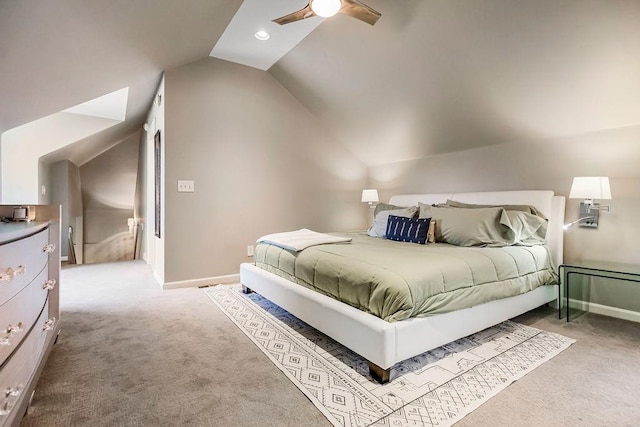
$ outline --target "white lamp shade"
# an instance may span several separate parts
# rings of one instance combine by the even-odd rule
[[[377,189],[364,189],[362,192],[362,197],[361,201],[364,202],[373,203],[377,203],[379,200]]]
[[[573,199],[611,199],[611,194],[609,182],[609,177],[574,177],[569,197]]]

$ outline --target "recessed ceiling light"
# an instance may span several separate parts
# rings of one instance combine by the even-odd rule
[[[268,40],[270,37],[269,33],[265,32],[267,31],[259,30],[261,31],[257,31],[254,35],[256,39],[263,41]]]

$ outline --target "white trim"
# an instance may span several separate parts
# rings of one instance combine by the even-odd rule
[[[156,270],[155,269],[153,265],[150,266],[153,268],[153,275],[156,281],[159,285],[162,289],[163,288],[162,283],[163,283],[163,279],[160,277],[160,273]]]
[[[640,323],[640,312],[609,306],[599,304],[591,302],[572,299],[569,299],[569,307],[597,314]]]
[[[218,284],[231,284],[240,283],[240,274],[230,274],[232,275],[216,276],[212,277],[170,282],[164,283],[162,287],[163,290],[183,288],[204,286]]]

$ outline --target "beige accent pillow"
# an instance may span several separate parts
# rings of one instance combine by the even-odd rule
[[[432,219],[429,224],[429,226],[427,238],[427,242],[430,243],[435,243],[435,229],[436,225],[435,220]]]

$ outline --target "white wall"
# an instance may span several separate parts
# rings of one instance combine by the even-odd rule
[[[165,191],[164,186],[165,164],[165,101],[165,80],[164,75],[157,90],[155,100],[147,116],[148,131],[143,136],[143,146],[140,150],[140,154],[145,156],[144,164],[138,166],[138,179],[143,180],[140,184],[144,200],[144,214],[142,226],[142,238],[144,242],[142,246],[142,257],[152,268],[154,276],[160,285],[164,284],[165,270],[164,264],[165,242],[165,234],[164,230],[165,220]],[[158,130],[161,135],[161,160],[162,164],[161,171],[161,232],[159,238],[155,236],[155,202],[154,169],[154,136]],[[159,94],[161,102],[157,102]]]
[[[1,137],[1,166],[2,203],[30,203],[35,204],[48,202],[47,195],[43,198],[40,191],[41,183],[48,183],[48,176],[39,176],[39,161],[40,157],[66,146],[121,122],[114,120],[62,112],[51,115],[4,132]]]
[[[37,183],[36,190],[38,193],[37,204],[47,204],[51,203],[51,197],[50,193],[51,189],[51,166],[48,162],[38,159],[37,162]]]

